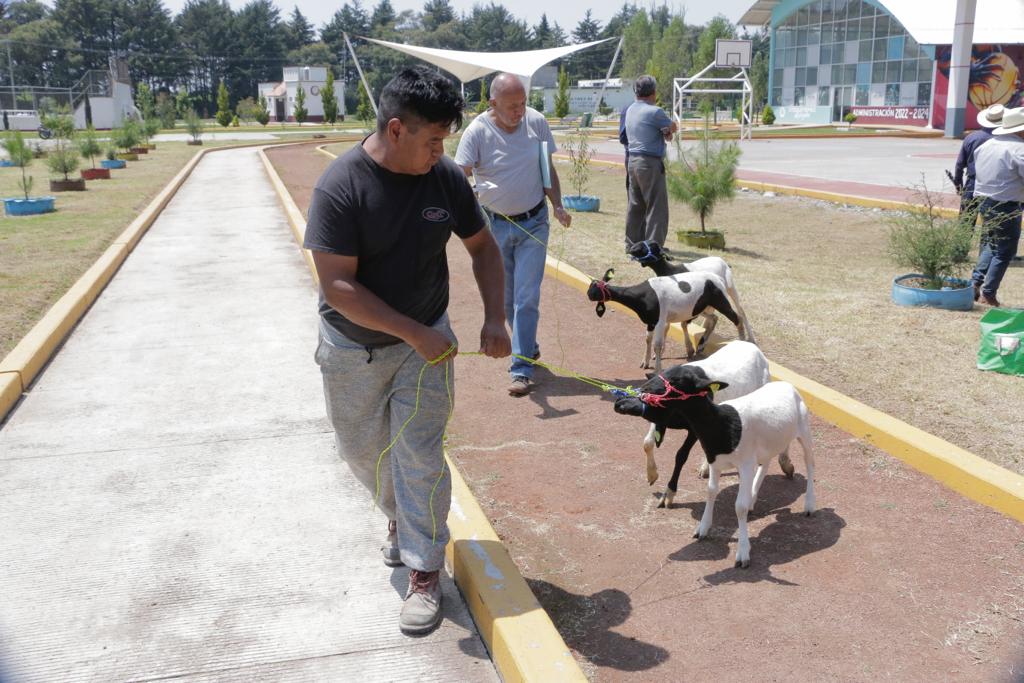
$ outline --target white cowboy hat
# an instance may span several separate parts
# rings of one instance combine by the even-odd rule
[[[1000,126],[1006,109],[1000,104],[995,104],[983,110],[978,114],[977,121],[980,126],[991,129]]]
[[[1024,107],[1020,108],[1010,109],[1005,110],[1001,125],[993,130],[993,134],[998,135],[1012,134],[1024,131]]]

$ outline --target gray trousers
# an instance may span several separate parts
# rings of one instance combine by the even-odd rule
[[[626,216],[625,243],[627,249],[635,242],[650,240],[663,246],[667,235],[669,214],[664,163],[662,159],[647,156],[631,155],[628,162],[628,204]]]
[[[451,498],[451,481],[443,456],[443,433],[455,395],[453,362],[449,360],[424,368],[425,362],[409,345],[402,343],[372,350],[372,354],[358,344],[331,344],[321,335],[315,356],[322,373],[328,416],[335,431],[338,453],[372,497],[380,487],[376,504],[388,518],[397,520],[398,541],[402,562],[411,569],[434,571],[443,568],[445,547],[449,539],[447,520]],[[455,340],[446,315],[434,326]],[[408,419],[408,424],[383,458],[379,457],[397,435]],[[417,383],[422,371],[417,408]]]

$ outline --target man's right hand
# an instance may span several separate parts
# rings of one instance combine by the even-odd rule
[[[443,333],[430,327],[423,326],[414,337],[406,340],[425,361],[431,362],[444,356],[453,345],[453,341]],[[455,347],[445,358],[454,358],[457,352]]]

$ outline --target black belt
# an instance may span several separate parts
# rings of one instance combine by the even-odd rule
[[[492,218],[499,218],[514,222],[521,222],[529,219],[537,215],[545,206],[545,200],[543,197],[538,204],[525,212],[514,215],[506,215],[492,210],[485,207],[485,209]]]

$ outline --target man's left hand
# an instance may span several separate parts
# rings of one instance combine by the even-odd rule
[[[562,226],[567,228],[570,227],[572,221],[572,217],[562,206],[554,207],[554,214],[556,218]]]
[[[486,321],[481,330],[481,337],[480,352],[489,357],[496,358],[508,357],[511,353],[511,344],[509,336],[504,323],[487,323]]]

